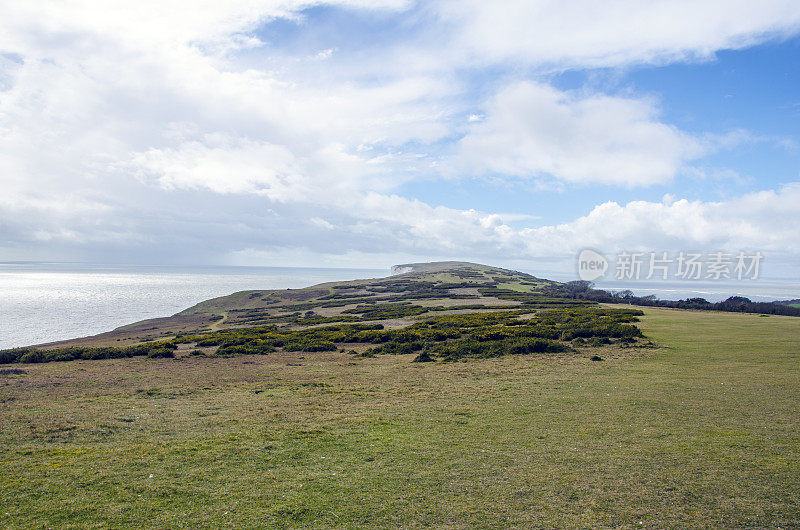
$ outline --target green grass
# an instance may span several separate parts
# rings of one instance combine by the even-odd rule
[[[646,309],[641,328],[661,349],[586,349],[583,353],[516,356],[451,363],[410,363],[411,356],[354,357],[337,353],[280,353],[232,358],[125,359],[15,366],[28,373],[0,376],[0,525],[11,528],[140,526],[347,527],[693,527],[792,526],[800,519],[800,318]],[[605,362],[588,361],[597,352]]]

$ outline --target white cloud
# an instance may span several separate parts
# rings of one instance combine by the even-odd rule
[[[609,202],[596,206],[586,215],[567,223],[519,229],[510,226],[513,216],[429,206],[420,201],[394,196],[372,194],[356,201],[360,208],[349,213],[362,221],[349,220],[338,224],[342,230],[356,230],[360,228],[389,237],[398,244],[396,249],[410,252],[416,250],[424,254],[468,255],[489,259],[522,259],[536,257],[570,256],[582,248],[591,247],[614,251],[626,249],[652,251],[667,250],[724,249],[733,251],[745,248],[751,248],[780,253],[798,253],[800,246],[794,228],[800,221],[800,214],[795,206],[800,200],[800,182],[787,185],[779,190],[769,190],[748,194],[725,201],[692,201],[666,196],[662,202],[634,201],[624,204]]]
[[[559,91],[550,86],[529,82],[525,82],[506,87],[489,102],[485,121],[472,126],[460,143],[460,154],[457,162],[459,170],[479,173],[490,172],[519,176],[534,176],[551,175],[569,182],[595,182],[628,186],[647,185],[669,181],[674,176],[685,161],[699,155],[703,150],[699,141],[659,120],[657,108],[648,100],[597,95],[583,96]]]
[[[727,201],[707,202],[666,197],[663,202],[634,201],[623,205],[611,201],[597,206],[588,214],[569,223],[522,230],[520,234],[527,244],[527,250],[533,255],[546,255],[556,249],[568,252],[585,247],[595,247],[611,251],[622,250],[724,249],[733,251],[745,248],[753,248],[782,253],[786,252],[795,253],[800,252],[800,242],[793,227],[800,223],[800,214],[794,206],[800,199],[800,183],[792,183],[779,190],[768,190],[744,195]]]
[[[460,72],[514,60],[540,68],[594,64],[615,65],[696,57],[782,35],[796,27],[799,15],[789,2],[731,3],[611,3],[510,2],[502,8],[490,3],[431,3],[439,18],[404,42],[377,42],[375,49],[349,49],[320,36],[307,51],[265,44],[253,30],[276,17],[301,21],[303,9],[323,2],[289,0],[185,3],[179,2],[71,2],[5,2],[0,10],[0,257],[45,256],[42,247],[63,255],[126,256],[157,261],[167,254],[212,260],[239,252],[258,257],[260,249],[306,247],[307,252],[361,256],[370,252],[394,255],[517,257],[567,251],[581,242],[648,241],[647,236],[679,238],[682,229],[698,244],[735,239],[731,226],[753,239],[769,230],[766,245],[788,245],[786,232],[772,215],[797,194],[794,187],[729,203],[605,204],[572,223],[521,230],[511,226],[520,216],[438,207],[392,194],[400,183],[439,172],[496,173],[493,178],[546,175],[568,183],[587,182],[632,186],[666,182],[697,154],[748,140],[746,132],[723,139],[690,136],[661,120],[656,103],[643,98],[561,92],[541,82],[521,82],[518,71],[492,88],[484,109],[478,109]],[[414,9],[409,1],[342,0],[323,3],[395,14]],[[659,216],[661,229],[644,228],[647,210]],[[727,212],[734,207],[753,211],[743,222]],[[461,138],[457,157],[443,156]]]
[[[334,225],[324,219],[318,217],[314,217],[310,219],[311,223],[317,226],[328,230],[332,230],[336,228]]]
[[[3,22],[0,37],[0,48],[49,49],[66,45],[73,47],[89,44],[92,37],[112,38],[136,50],[174,45],[219,43],[225,41],[242,42],[243,33],[253,29],[257,24],[277,18],[297,18],[303,9],[323,4],[362,9],[402,10],[408,6],[408,0],[231,0],[224,2],[209,0],[196,0],[189,4],[181,0],[144,1],[133,3],[122,0],[110,0],[99,4],[92,0],[45,0],[37,2],[19,2],[5,3],[2,7]]]
[[[568,67],[591,66],[617,66],[638,63],[657,63],[711,57],[718,50],[743,48],[773,38],[785,37],[797,31],[800,21],[800,11],[795,0],[652,0],[648,1],[626,0],[576,0],[567,2],[556,0],[512,0],[496,3],[479,0],[440,0],[431,9],[458,29],[453,54],[465,61],[490,63],[510,60],[543,66]]]
[[[582,248],[590,247],[612,252],[623,250],[659,251],[666,250],[723,250],[758,249],[773,254],[800,253],[800,243],[793,228],[800,222],[800,215],[795,206],[800,200],[800,183],[792,183],[778,190],[769,190],[748,194],[726,201],[692,201],[665,196],[662,202],[634,201],[624,204],[609,202],[596,206],[587,214],[567,223],[519,229],[510,226],[513,216],[429,206],[420,201],[394,196],[372,194],[354,201],[359,207],[355,210],[346,209],[347,214],[336,223],[337,229],[345,232],[366,233],[391,242],[390,246],[377,248],[376,252],[396,251],[408,254],[466,256],[493,262],[539,258],[571,257]]]
[[[185,5],[179,2],[96,8],[97,4],[78,2],[68,8],[61,4],[9,4],[0,15],[0,52],[15,53],[0,102],[0,178],[8,200],[21,200],[33,193],[74,191],[103,188],[113,194],[131,173],[170,189],[203,187],[222,193],[256,192],[281,201],[350,189],[384,189],[390,184],[375,177],[383,166],[398,165],[406,157],[384,148],[360,157],[357,146],[398,145],[410,141],[432,142],[449,132],[440,121],[438,102],[449,90],[442,81],[429,77],[402,76],[377,84],[346,83],[330,86],[311,78],[293,78],[266,70],[241,69],[233,56],[209,54],[222,42],[240,43],[244,32],[263,20],[279,16],[292,16],[312,2],[244,2],[213,5],[183,13]],[[404,2],[334,2],[364,8],[403,8]]]
[[[195,141],[183,143],[178,149],[152,149],[134,156],[131,164],[146,181],[149,176],[166,189],[204,187],[218,193],[267,192],[273,199],[281,198],[289,188],[293,193],[297,182],[301,177],[298,165],[293,154],[284,147],[266,143],[239,141],[233,145],[226,139],[221,139],[211,146]]]

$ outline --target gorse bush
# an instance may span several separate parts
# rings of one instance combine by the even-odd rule
[[[157,348],[152,350],[148,352],[147,357],[150,358],[175,358],[175,353],[173,349],[163,347],[161,348]]]
[[[119,348],[115,347],[68,347],[51,349],[47,350],[34,348],[19,348],[0,351],[0,363],[6,364],[11,363],[40,363],[79,360],[91,360],[136,357],[140,356],[163,357],[173,356],[177,345],[171,342],[153,342],[145,344]],[[155,355],[151,355],[152,352],[160,352]]]
[[[440,358],[444,361],[453,361],[468,357],[481,358],[497,357],[507,355],[513,355],[543,353],[557,353],[575,351],[570,347],[560,342],[544,339],[522,339],[486,341],[481,342],[470,339],[436,344],[427,347],[425,351],[429,356]]]

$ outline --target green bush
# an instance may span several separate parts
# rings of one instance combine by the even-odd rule
[[[43,351],[34,349],[24,354],[20,357],[18,362],[23,363],[39,363],[48,362],[49,360],[48,356]]]
[[[168,348],[160,347],[162,348],[157,348],[150,351],[147,356],[149,358],[174,358],[175,354],[174,350]]]
[[[6,364],[18,362],[20,358],[26,354],[36,350],[33,348],[14,348],[0,351],[0,364]]]

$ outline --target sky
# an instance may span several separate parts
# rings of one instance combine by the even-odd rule
[[[404,262],[458,259],[531,270],[560,268],[585,247],[603,251],[761,251],[776,272],[796,278],[800,260],[800,13],[796,0],[544,1],[399,0],[130,2],[62,1],[18,2],[0,0],[0,261],[67,261],[135,264],[384,267]]]

